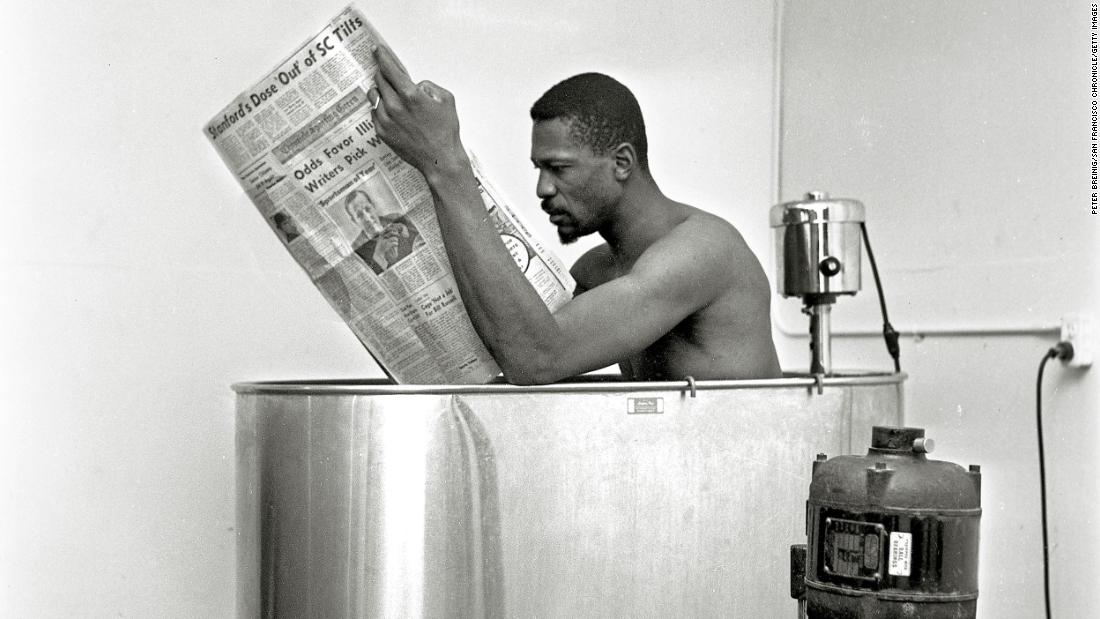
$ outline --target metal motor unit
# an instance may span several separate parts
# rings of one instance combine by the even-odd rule
[[[838,295],[852,295],[860,290],[861,226],[865,215],[864,204],[852,199],[831,199],[826,192],[815,191],[806,194],[805,200],[777,204],[770,210],[770,226],[775,229],[777,281],[777,291],[785,297],[802,297],[804,304],[803,312],[810,316],[811,356],[811,374],[831,374],[830,310]]]
[[[967,471],[955,463],[927,459],[925,454],[933,448],[932,440],[924,438],[924,429],[874,426],[871,446],[866,456],[840,456],[830,459],[820,453],[814,463],[807,505],[807,545],[792,546],[792,597],[799,599],[810,619],[901,618],[973,618],[977,614],[981,468],[972,464]]]

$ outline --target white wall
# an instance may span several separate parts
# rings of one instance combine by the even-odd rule
[[[1042,551],[1035,409],[1036,374],[1041,357],[1057,340],[1057,333],[1027,331],[1052,325],[1073,311],[1099,318],[1100,217],[1090,213],[1090,15],[1088,2],[872,2],[864,0],[802,0],[783,3],[782,199],[790,201],[811,188],[860,199],[867,205],[869,229],[883,276],[892,322],[898,330],[932,332],[902,340],[902,364],[908,374],[907,421],[938,441],[936,459],[983,466],[983,493],[979,617],[1042,617]],[[1079,372],[1052,361],[1046,371],[1043,405],[1051,543],[1053,614],[1059,617],[1092,617],[1100,546],[1095,509],[1100,505],[1100,419],[1100,369]],[[840,299],[833,312],[838,331],[875,330],[882,325],[866,260],[864,291],[854,299]],[[881,337],[837,337],[832,353],[841,366],[889,368]],[[806,338],[779,337],[785,367],[806,363]],[[797,326],[797,301],[787,299],[784,318]],[[951,331],[1004,331],[983,337]]]
[[[2,307],[0,447],[0,615],[16,617],[224,617],[232,613],[234,588],[233,382],[261,379],[381,376],[368,356],[287,255],[205,141],[200,128],[217,110],[321,26],[344,2],[144,3],[106,0],[63,7],[23,1],[5,3],[0,28],[7,45],[2,105],[2,208],[7,236],[0,252]],[[766,214],[772,198],[772,93],[774,8],[770,0],[723,5],[697,0],[673,3],[393,1],[360,4],[418,78],[430,78],[457,93],[467,144],[479,153],[499,185],[537,224],[544,222],[532,196],[535,177],[528,161],[528,107],[551,83],[581,70],[602,70],[635,87],[648,118],[654,175],[669,195],[715,211],[734,221],[761,255],[769,251]]]

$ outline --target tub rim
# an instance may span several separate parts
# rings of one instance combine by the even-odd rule
[[[230,386],[238,395],[409,395],[562,393],[644,392],[671,391],[688,392],[712,390],[764,389],[842,387],[899,384],[909,376],[904,372],[841,372],[821,377],[808,374],[784,373],[783,378],[739,380],[695,380],[689,377],[678,381],[625,381],[617,374],[600,374],[586,375],[553,384],[523,386],[509,384],[498,378],[494,383],[469,385],[459,384],[395,384],[384,378],[350,379],[322,379],[255,381],[236,382]]]

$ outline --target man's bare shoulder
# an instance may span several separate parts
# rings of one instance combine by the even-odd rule
[[[656,254],[663,254],[666,259],[670,256],[690,262],[693,269],[712,269],[724,270],[748,257],[755,258],[739,231],[729,222],[723,218],[703,210],[688,206],[687,217],[652,247]]]
[[[573,265],[570,272],[577,284],[576,294],[589,290],[613,278],[615,274],[615,265],[610,247],[605,243],[586,251]]]
[[[689,216],[678,228],[710,241],[743,245],[744,241],[740,233],[729,221],[715,214],[690,206]]]
[[[770,292],[767,278],[757,257],[734,225],[721,217],[690,206],[684,220],[652,246],[638,263],[645,271],[661,273],[689,281],[694,289],[709,291],[713,298],[732,294],[743,302],[751,298],[755,304],[767,302]]]

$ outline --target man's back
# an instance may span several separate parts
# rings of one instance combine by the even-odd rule
[[[721,218],[686,205],[678,205],[684,212],[683,221],[655,241],[636,258],[615,255],[608,244],[603,244],[587,252],[573,267],[572,273],[578,283],[577,295],[628,274],[639,268],[654,268],[678,272],[692,279],[691,285],[709,287],[709,301],[679,321],[664,335],[644,349],[618,363],[625,378],[633,380],[678,380],[690,376],[697,379],[772,378],[782,375],[770,333],[769,313],[770,295],[768,282],[758,261],[734,227]],[[707,260],[692,262],[701,249]]]

